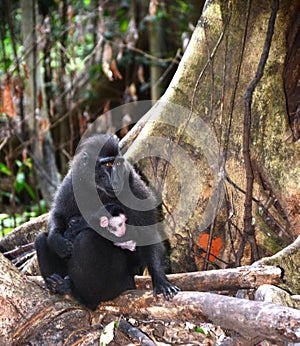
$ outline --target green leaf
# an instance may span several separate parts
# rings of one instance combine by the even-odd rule
[[[24,220],[22,216],[22,215],[15,214],[15,222],[16,226],[22,224]]]
[[[0,162],[0,172],[9,176],[13,175],[12,174],[12,173],[5,164]]]
[[[1,231],[1,233],[5,236],[6,235],[14,229],[13,227],[9,227],[11,228],[6,228]]]
[[[127,31],[129,22],[129,18],[122,18],[121,20],[120,18],[119,25],[120,31],[121,33],[125,33]]]
[[[18,194],[19,193],[23,190],[24,187],[23,182],[16,181],[14,185],[15,186],[15,190]]]
[[[123,16],[126,12],[126,10],[123,6],[123,8],[121,8],[116,12],[116,16],[119,17]]]
[[[28,167],[30,169],[32,169],[32,159],[28,157],[24,162],[24,165]]]
[[[15,162],[19,168],[22,167],[23,163],[21,162],[23,161],[17,160]]]
[[[7,218],[3,220],[3,224],[4,228],[14,228],[15,224],[14,218],[10,217],[8,218]]]
[[[9,214],[4,213],[0,213],[0,221],[1,221],[9,217]]]
[[[24,181],[23,184],[23,186],[26,190],[32,199],[35,200],[36,198],[36,196],[32,188]]]
[[[36,213],[36,216],[39,216],[41,214],[47,213],[48,210],[47,207],[45,200],[40,200],[38,204],[33,205],[31,208],[32,211]]]
[[[191,10],[188,4],[186,4],[186,2],[181,0],[177,0],[178,5],[179,4],[181,11],[186,12],[184,13],[188,13],[192,11]]]
[[[206,328],[198,327],[197,327],[193,330],[196,332],[202,333],[203,334],[208,335],[208,332]]]
[[[25,176],[24,172],[19,172],[16,177],[16,180],[14,186],[15,186],[15,190],[18,194],[19,193],[24,189],[25,178]]]
[[[25,173],[23,172],[19,172],[16,176],[16,181],[20,183],[24,182],[25,180]]]

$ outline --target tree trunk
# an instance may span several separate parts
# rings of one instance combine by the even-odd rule
[[[31,154],[34,165],[33,164],[43,198],[49,207],[53,199],[53,196],[59,183],[59,176],[55,161],[52,139],[50,132],[50,124],[47,109],[45,94],[41,72],[41,61],[39,51],[37,35],[37,1],[33,0],[25,1],[21,0],[22,18],[22,26],[23,42],[25,54],[26,69],[28,73],[28,78],[26,82],[25,93],[25,107],[28,121],[30,142],[31,146]]]
[[[171,242],[171,261],[173,271],[189,271],[201,268],[225,267],[229,265],[249,264],[259,256],[271,255],[293,241],[300,232],[300,209],[296,206],[299,196],[300,166],[296,164],[299,153],[299,142],[291,137],[291,118],[286,108],[290,96],[285,93],[286,73],[290,73],[290,78],[295,79],[289,67],[298,51],[287,44],[286,37],[290,41],[298,35],[300,27],[297,15],[300,9],[299,1],[281,2],[277,11],[272,1],[247,1],[237,0],[232,2],[226,1],[208,1],[172,82],[160,102],[153,107],[123,142],[124,146],[130,144],[127,156],[134,162],[138,162],[145,175],[162,194],[163,210],[166,218],[167,232]],[[263,73],[257,81],[249,104],[250,114],[248,130],[244,132],[244,94],[257,75],[263,52],[267,57]],[[247,189],[243,148],[249,142],[248,154],[253,174],[253,188]],[[244,232],[244,216],[253,223],[253,232]],[[245,194],[248,202],[252,200],[251,208],[244,210]],[[146,152],[149,159],[139,160],[141,154]],[[272,29],[273,35],[266,34]],[[299,69],[294,74],[299,77]],[[294,100],[300,105],[300,99]],[[249,136],[247,143],[244,136]],[[273,16],[275,23],[269,19]]]

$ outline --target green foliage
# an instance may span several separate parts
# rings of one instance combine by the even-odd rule
[[[23,162],[17,159],[15,163],[17,168],[17,171],[15,175],[11,171],[4,163],[0,162],[0,173],[13,178],[13,183],[12,185],[13,191],[9,192],[5,191],[0,191],[0,197],[3,201],[3,198],[7,198],[9,201],[14,200],[14,204],[22,206],[23,212],[19,213],[13,213],[12,215],[8,213],[0,213],[0,237],[6,235],[13,229],[17,226],[42,214],[47,212],[46,206],[43,200],[38,201],[36,194],[31,186],[27,183],[28,177],[32,176],[32,161],[29,157]],[[28,195],[33,203],[23,206],[22,203],[22,195],[25,191]]]
[[[7,23],[2,23],[1,41],[0,48],[1,55],[0,64],[0,70],[4,71],[11,69],[12,76],[13,75],[17,75],[17,71],[10,68],[14,65],[14,51],[10,32]],[[14,18],[14,31],[16,51],[19,51],[21,47],[21,8],[14,8],[11,12],[11,17]]]
[[[28,211],[25,210],[22,214],[16,213],[12,216],[6,213],[0,213],[0,238],[6,235],[16,227],[22,224],[27,221],[32,220],[42,214],[46,213],[46,206],[43,200],[41,200],[39,205],[36,204],[30,207],[32,209]]]
[[[79,115],[83,113],[83,109],[74,105],[79,101],[90,112],[89,119],[93,122],[93,112],[96,108],[96,117],[110,98],[109,93],[111,88],[114,102],[122,102],[122,94],[129,83],[134,83],[141,98],[149,95],[150,83],[149,70],[151,65],[157,64],[166,69],[170,63],[149,59],[148,20],[152,20],[156,24],[162,22],[165,37],[164,58],[172,58],[180,45],[180,36],[184,30],[188,30],[188,15],[191,11],[190,2],[178,0],[159,3],[153,17],[148,16],[148,5],[142,1],[132,2],[128,0],[115,0],[100,2],[103,12],[99,11],[98,1],[83,0],[63,2],[50,0],[39,2],[41,12],[36,21],[38,30],[36,34],[37,46],[36,52],[42,62],[42,73],[45,81],[46,99],[36,101],[37,105],[41,102],[48,105],[49,115],[51,112],[50,124],[53,137],[57,142],[54,146],[68,150],[74,143],[68,142],[70,137],[62,138],[57,126],[51,126],[65,114],[64,104],[74,106]],[[5,136],[10,136],[8,143],[4,147],[5,153],[0,152],[0,161],[9,156],[10,165],[0,162],[0,177],[7,179],[8,183],[4,190],[0,191],[0,204],[3,212],[0,216],[0,232],[6,232],[21,222],[46,212],[44,202],[39,200],[39,189],[33,185],[32,159],[22,160],[21,150],[16,150],[14,131],[19,131],[16,126],[12,129],[7,117],[3,111],[0,115],[1,124],[6,124],[9,130]],[[4,14],[0,34],[0,85],[4,90],[4,86],[9,85],[18,117],[20,114],[20,93],[28,84],[28,68],[25,57],[29,54],[24,49],[22,33],[22,24],[23,18],[19,1],[7,1],[10,20]],[[101,82],[107,83],[107,77],[103,71],[103,48],[108,39],[112,50],[109,61],[114,59],[123,79],[110,88],[103,89]],[[138,39],[135,44],[140,52],[124,47],[128,41],[128,32],[134,16]],[[75,143],[79,136],[78,125],[74,116],[71,123],[78,133],[74,133]],[[138,65],[142,65],[144,82],[140,83],[137,73]],[[20,134],[27,141],[27,132]],[[105,90],[104,97],[98,90]],[[42,23],[45,14],[47,14],[47,20]],[[115,101],[116,94],[120,95],[119,100]],[[103,35],[103,41],[98,39]],[[70,111],[70,116],[75,114]],[[68,131],[64,131],[68,137]]]
[[[127,29],[128,29],[129,19],[130,18],[121,18],[119,22],[119,28],[121,33],[126,33]]]
[[[195,327],[194,331],[197,332],[207,335],[208,334],[207,330],[201,327]]]
[[[2,173],[8,176],[11,176],[12,174],[12,173],[4,163],[0,162],[0,173]]]
[[[26,167],[30,169],[30,175],[32,175],[32,170],[31,172],[32,167],[32,163],[30,158],[28,158],[23,162],[19,161],[21,160],[16,160],[16,163],[19,168],[18,171],[16,175],[15,184],[15,190],[19,195],[25,189],[33,200],[36,200],[36,196],[33,190],[28,184],[26,181],[25,172]]]

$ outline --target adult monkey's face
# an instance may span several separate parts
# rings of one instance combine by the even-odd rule
[[[127,163],[122,155],[119,150],[119,140],[115,137],[108,137],[106,141],[98,153],[95,166],[95,181],[98,192],[103,193],[110,197],[114,197],[120,194],[124,186],[124,183],[127,178]]]
[[[124,187],[124,182],[128,179],[131,167],[119,151],[119,141],[115,136],[99,135],[95,135],[86,139],[80,144],[72,164],[73,175],[77,185],[81,186],[86,193],[88,199],[88,191],[94,187],[96,187],[98,193],[106,195],[113,198],[120,194]]]
[[[114,157],[110,156],[104,157],[99,156],[96,165],[96,170],[95,174],[96,184],[97,188],[109,196],[117,196],[122,191],[124,184],[125,179],[127,179],[127,174],[126,162],[124,158],[119,154],[118,156]]]

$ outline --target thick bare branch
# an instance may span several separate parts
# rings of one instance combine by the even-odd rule
[[[263,284],[271,284],[275,285],[280,283],[281,281],[282,272],[280,268],[271,266],[246,266],[232,269],[212,270],[203,272],[193,272],[177,274],[172,274],[168,275],[169,280],[185,291],[216,291],[229,290],[234,291],[243,288],[245,289],[256,288]],[[136,284],[138,289],[149,289],[151,286],[151,277],[139,276],[135,278]]]
[[[141,319],[146,318],[155,318],[168,321],[177,319],[189,321],[210,321],[215,324],[220,326],[224,329],[229,329],[235,331],[245,338],[256,340],[264,340],[287,341],[300,342],[300,311],[295,309],[274,305],[276,304],[252,301],[203,292],[179,292],[171,301],[165,301],[162,297],[156,298],[150,292],[136,291],[130,291],[111,302],[102,303],[96,311],[114,311],[114,313],[134,316]]]
[[[0,252],[6,252],[14,249],[23,245],[26,245],[33,242],[36,236],[36,234],[42,231],[46,231],[47,226],[48,214],[44,214],[31,221],[25,223],[16,228],[12,231],[6,236],[0,240]]]
[[[61,340],[66,340],[73,331],[82,328],[89,330],[94,322],[90,321],[99,321],[99,313],[112,313],[116,315],[122,314],[136,318],[145,319],[157,318],[163,320],[179,319],[183,321],[210,321],[226,329],[234,330],[247,339],[255,337],[255,340],[272,339],[284,341],[300,341],[300,311],[293,309],[262,302],[257,302],[202,292],[180,292],[171,301],[164,301],[162,297],[154,298],[152,292],[136,291],[126,292],[114,301],[101,303],[97,310],[92,313],[61,296],[51,294],[26,278],[6,259],[0,255],[0,287],[2,294],[0,309],[1,316],[10,318],[3,319],[2,330],[6,332],[1,340],[6,344],[15,345],[31,341],[43,345],[45,340],[53,344]],[[232,278],[239,277],[240,283],[242,285],[261,280],[261,276],[247,268],[239,270],[227,270],[227,275]],[[214,271],[207,275],[217,282],[213,277],[218,271]],[[187,281],[185,274],[178,274],[182,281]],[[273,268],[264,269],[266,273]],[[275,274],[280,274],[275,267]],[[192,276],[197,274],[186,274]],[[224,274],[225,271],[219,271]]]

